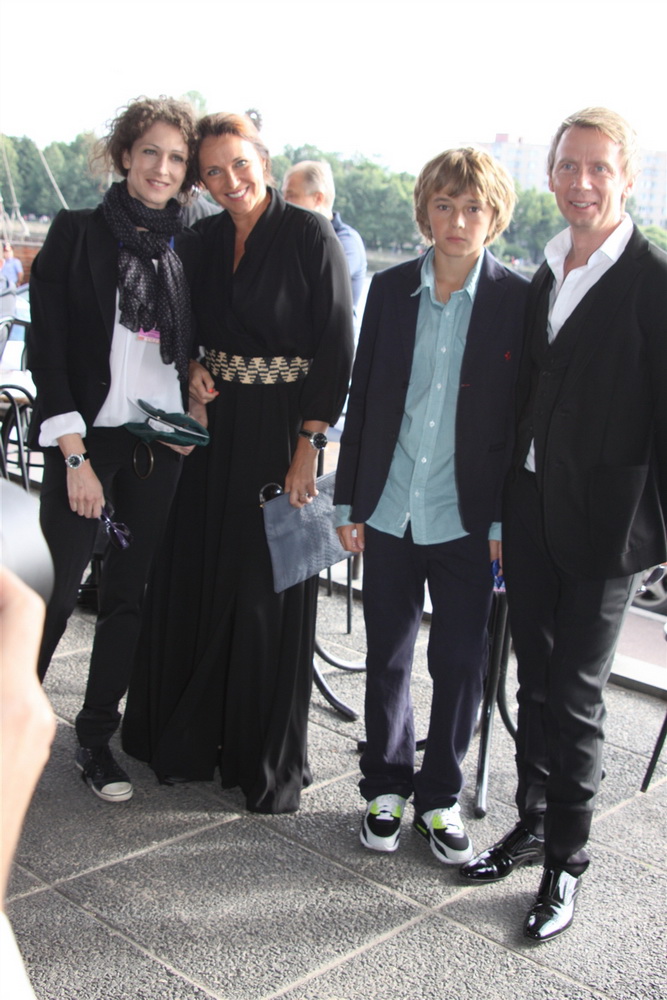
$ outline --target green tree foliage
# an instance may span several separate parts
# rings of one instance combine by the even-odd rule
[[[407,173],[393,173],[372,160],[362,157],[343,159],[336,153],[325,153],[313,145],[306,144],[295,147],[288,146],[272,159],[273,174],[279,187],[287,169],[298,161],[326,159],[331,165],[336,186],[336,208],[346,222],[358,230],[370,250],[413,250],[420,240],[413,214],[413,193],[415,178]],[[513,220],[505,233],[493,244],[492,251],[503,260],[521,259],[527,264],[541,263],[545,244],[566,225],[551,193],[519,189]],[[91,150],[96,140],[91,133],[82,133],[72,143],[52,142],[43,153],[70,208],[92,207],[98,203],[107,182],[91,174],[89,163]],[[60,203],[51,185],[33,142],[28,137],[16,138],[2,137],[18,200],[23,214],[52,215],[60,208]],[[652,226],[643,229],[650,240],[667,251],[667,230]],[[6,210],[11,209],[11,198],[3,162],[0,166],[1,188]],[[198,113],[205,113],[206,102],[200,93],[192,91],[184,96],[192,102]],[[631,200],[626,206],[632,215]]]
[[[272,174],[277,184],[278,188],[282,188],[282,181],[286,172],[292,164],[288,157],[283,154],[279,154],[271,157]]]
[[[90,152],[96,140],[92,133],[81,133],[72,143],[52,142],[44,152],[44,157],[69,207],[75,209],[95,206],[100,200],[102,185],[99,177],[93,176],[89,166]],[[3,137],[12,180],[23,215],[53,216],[62,206],[40,158],[34,142],[28,138]],[[6,209],[11,205],[10,189],[3,163],[0,173],[2,180],[2,194]]]
[[[46,176],[34,143],[27,137],[16,138],[2,137],[8,156],[14,189],[23,214],[32,213],[39,215],[48,213],[50,201],[47,189],[51,187]],[[9,184],[5,174],[3,161],[2,182],[2,194],[5,205],[10,206],[10,195]],[[10,157],[10,146],[14,155]]]
[[[394,174],[370,160],[363,158],[343,160],[335,153],[324,153],[313,145],[303,145],[298,147],[286,146],[282,154],[272,158],[273,172],[279,187],[288,167],[303,160],[327,160],[331,165],[336,188],[335,208],[347,223],[359,231],[368,248],[390,248],[413,247],[418,238],[413,215],[412,196],[415,178],[407,173]]]
[[[106,185],[100,176],[94,176],[89,165],[96,138],[92,133],[82,133],[70,144],[59,142],[50,144],[44,151],[45,158],[64,197],[70,208],[93,208],[99,203],[103,189]],[[55,208],[59,208],[61,203],[57,202]]]
[[[655,245],[667,253],[667,230],[661,228],[655,225],[650,225],[645,227],[641,227],[643,232],[647,239],[651,241]]]
[[[195,90],[191,90],[184,93],[180,99],[190,103],[197,119],[207,115],[207,101],[199,91]]]
[[[549,240],[566,226],[558,209],[553,195],[548,192],[540,192],[535,189],[522,190],[517,184],[517,204],[515,208],[512,221],[503,236],[503,241],[506,255],[522,258],[536,264],[542,262],[544,247]]]
[[[338,164],[338,157],[334,154],[324,154],[318,147],[308,144],[297,147],[293,147],[289,145],[285,146],[281,159],[286,161],[286,168],[298,162],[305,160],[319,160],[326,159],[332,163],[332,170],[334,161]]]
[[[337,183],[337,199],[336,206],[345,220],[360,232],[369,248],[400,248],[405,245],[412,247],[418,239],[412,208],[412,190],[414,186],[414,178],[406,174],[392,174],[372,161],[362,160],[358,162],[351,162]]]
[[[14,188],[18,200],[19,191],[18,187],[19,181],[18,159],[16,150],[14,144],[10,138],[4,135],[0,135],[0,142],[2,145],[2,149],[0,153],[0,189],[5,210],[9,213],[13,207],[13,201],[11,193],[11,188],[7,176],[7,168],[8,166],[12,179]]]

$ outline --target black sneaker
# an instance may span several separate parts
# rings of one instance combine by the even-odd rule
[[[116,762],[108,745],[91,748],[79,746],[75,758],[77,767],[81,770],[83,779],[97,796],[108,802],[121,802],[129,800],[133,794],[133,787],[128,775]]]

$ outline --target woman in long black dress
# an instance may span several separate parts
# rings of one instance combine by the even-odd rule
[[[199,168],[201,180],[225,211],[196,224],[204,243],[203,263],[194,296],[199,338],[204,350],[203,364],[192,364],[191,394],[208,420],[212,443],[188,459],[173,509],[168,539],[149,594],[151,611],[146,619],[124,721],[123,740],[126,751],[149,762],[159,778],[210,779],[219,765],[223,787],[241,786],[250,811],[277,813],[297,810],[302,787],[310,782],[306,757],[307,715],[310,695],[316,606],[316,578],[275,595],[259,500],[260,489],[268,483],[281,483],[296,507],[306,505],[316,492],[317,437],[338,419],[346,393],[353,349],[351,292],[344,254],[329,223],[320,216],[287,204],[270,184],[270,158],[253,123],[244,117],[219,113],[199,122]]]

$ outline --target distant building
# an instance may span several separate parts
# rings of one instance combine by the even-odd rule
[[[641,172],[636,182],[633,194],[638,207],[641,224],[646,225],[655,225],[667,229],[667,152],[642,150],[641,157]]]
[[[506,134],[497,134],[494,143],[480,143],[481,147],[489,152],[506,167],[516,181],[523,189],[534,188],[540,191],[548,191],[546,164],[549,146],[525,142],[522,138],[515,139]],[[638,218],[634,220],[643,226],[656,225],[667,229],[667,152],[641,150],[641,170],[634,187],[633,196],[637,209]]]
[[[548,191],[548,182],[546,172],[546,163],[549,146],[545,145],[527,143],[521,138],[513,139],[507,134],[497,134],[494,142],[479,144],[487,151],[495,157],[509,172],[522,189],[528,189],[533,188],[539,191]]]

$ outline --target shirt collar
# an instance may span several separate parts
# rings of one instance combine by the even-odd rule
[[[435,293],[435,279],[433,263],[434,255],[433,247],[430,247],[424,256],[420,272],[421,279],[419,285],[411,297],[417,296],[424,289],[428,289],[432,302],[442,305],[437,299]],[[466,292],[473,303],[474,301],[484,258],[486,250],[483,250],[467,276],[461,291]]]
[[[633,230],[633,224],[629,215],[625,214],[623,219],[604,242],[590,257],[586,266],[592,266],[599,261],[602,255],[606,256],[613,264],[617,261],[626,247]],[[548,242],[545,248],[545,259],[557,280],[561,279],[563,272],[565,260],[572,246],[571,231],[569,227],[559,233]]]

